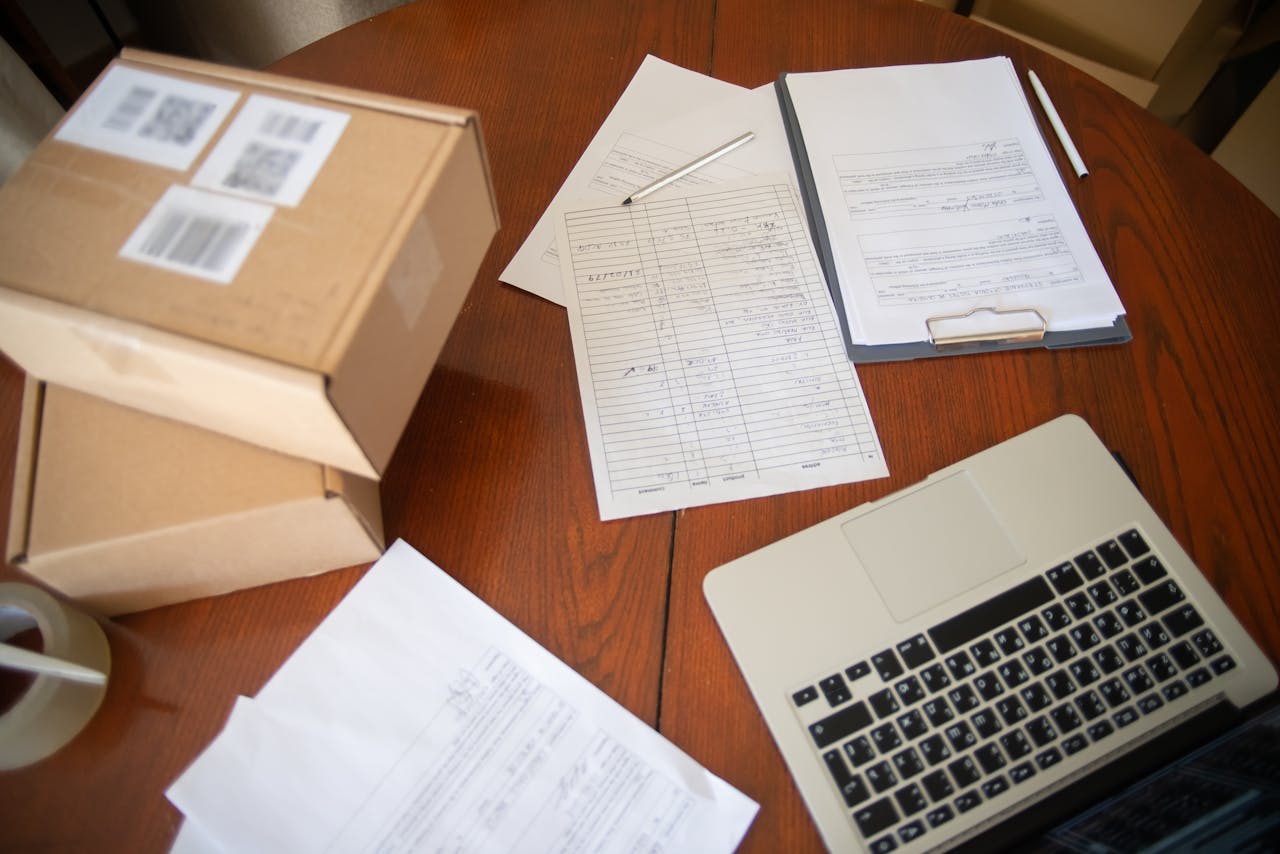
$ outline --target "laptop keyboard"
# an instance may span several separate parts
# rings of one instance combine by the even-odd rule
[[[1025,783],[1071,756],[1104,752],[1121,731],[1169,703],[1194,703],[1215,678],[1235,669],[1237,663],[1136,529],[1130,529],[892,647],[833,672],[820,674],[790,695],[856,829],[872,852],[891,851],[919,839],[924,844],[940,843],[950,821],[986,802],[1014,801]]]

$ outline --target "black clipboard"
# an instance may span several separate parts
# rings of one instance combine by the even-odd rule
[[[1040,312],[1033,307],[1012,310],[976,309],[963,315],[947,315],[928,318],[926,322],[926,336],[919,341],[891,344],[861,345],[853,342],[841,290],[830,236],[819,200],[815,180],[797,115],[787,84],[787,72],[779,76],[775,89],[796,172],[807,222],[836,312],[846,352],[853,363],[876,363],[960,354],[1033,348],[1060,348],[1124,343],[1132,339],[1124,314],[1119,315],[1111,325],[1089,329],[1064,331],[1049,331]],[[936,336],[936,329],[947,321],[960,319],[976,312],[1034,315],[1039,318],[1039,325],[1029,324],[987,336]]]

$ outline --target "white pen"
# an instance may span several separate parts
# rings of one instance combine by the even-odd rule
[[[753,132],[747,132],[689,163],[673,172],[634,192],[621,203],[628,205],[661,188],[677,180],[748,142],[755,137]]]
[[[1078,177],[1082,178],[1088,175],[1088,171],[1080,155],[1068,133],[1055,107],[1050,99],[1039,78],[1033,70],[1028,70],[1028,75],[1033,89],[1043,109]]]

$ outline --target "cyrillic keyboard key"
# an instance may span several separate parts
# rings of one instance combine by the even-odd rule
[[[886,797],[880,799],[857,810],[853,814],[853,818],[863,836],[868,838],[897,823],[899,816],[890,798]]]
[[[1149,588],[1138,594],[1139,600],[1149,613],[1156,614],[1184,600],[1185,596],[1174,581],[1168,580]]]
[[[1138,558],[1145,554],[1149,551],[1149,547],[1139,532],[1134,528],[1120,535],[1119,540],[1132,558]]]
[[[859,701],[809,726],[809,731],[819,749],[826,747],[855,733],[871,724],[873,720],[865,704]]]
[[[929,804],[923,793],[916,784],[913,783],[893,793],[904,816],[910,816],[926,808]]]
[[[1098,546],[1098,552],[1109,569],[1114,570],[1122,566],[1128,562],[1128,557],[1117,541],[1113,540],[1109,540]]]
[[[975,791],[970,791],[962,794],[955,799],[954,804],[961,813],[968,812],[981,804],[982,800],[981,796]]]
[[[1047,570],[1046,576],[1055,589],[1060,594],[1065,594],[1081,586],[1085,582],[1075,568],[1069,561]]]
[[[929,629],[928,634],[937,648],[944,654],[1049,602],[1054,598],[1054,592],[1043,576],[1036,576],[1005,591]]]
[[[1087,580],[1092,580],[1100,577],[1107,571],[1098,556],[1094,552],[1090,551],[1077,556],[1075,560],[1076,565]]]
[[[883,681],[889,682],[903,674],[903,667],[892,650],[886,649],[872,656],[871,662]]]
[[[1132,566],[1133,571],[1144,584],[1150,584],[1159,579],[1165,576],[1167,572],[1159,560],[1153,555],[1134,563]]]
[[[935,653],[922,633],[897,645],[897,650],[906,666],[913,669],[935,658]]]
[[[1204,624],[1203,618],[1191,604],[1186,604],[1171,611],[1162,618],[1163,624],[1174,637],[1180,637]]]

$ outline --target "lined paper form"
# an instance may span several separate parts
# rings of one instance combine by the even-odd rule
[[[792,185],[781,179],[628,206],[613,205],[565,211],[557,224],[565,291],[601,516],[605,520],[887,476],[882,451],[855,372],[845,356],[831,305]]]

